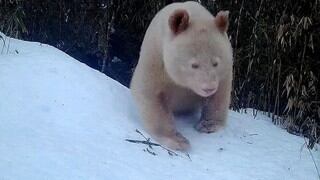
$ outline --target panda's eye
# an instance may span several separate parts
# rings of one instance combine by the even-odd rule
[[[218,62],[213,62],[212,65],[213,67],[217,67],[218,66]]]
[[[193,69],[198,69],[200,65],[197,63],[192,63],[191,66]]]

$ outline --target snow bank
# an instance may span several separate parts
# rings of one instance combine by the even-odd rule
[[[139,129],[144,135],[149,137],[143,130],[136,112],[128,89],[115,81],[81,63],[64,53],[48,45],[32,42],[28,42],[7,38],[2,35],[6,42],[5,46],[0,38],[0,105],[0,179],[95,179],[110,179],[114,180],[133,179],[162,179],[186,180],[190,179],[249,180],[317,180],[318,176],[309,152],[305,147],[303,138],[288,134],[286,131],[273,125],[267,117],[260,115],[255,119],[249,114],[230,113],[228,125],[225,130],[212,134],[201,134],[195,131],[192,127],[197,115],[190,117],[180,117],[177,123],[182,133],[191,141],[192,149],[189,154],[190,159],[182,152],[177,156],[168,154],[166,150],[159,147],[150,148],[146,145],[128,142],[124,139],[145,140],[135,129]],[[319,151],[311,151],[318,165],[320,162]]]

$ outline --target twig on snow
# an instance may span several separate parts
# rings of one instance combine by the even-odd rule
[[[139,143],[148,145],[149,147],[152,146],[150,147],[155,146],[161,146],[159,144],[153,143],[149,141],[141,140],[137,140],[125,139],[126,141],[134,143]]]
[[[315,168],[316,169],[319,180],[320,180],[320,175],[318,167],[313,155],[309,147],[307,146],[306,146],[308,150],[314,164]],[[306,139],[307,138],[304,138],[305,144],[307,144]]]
[[[181,155],[165,147],[160,144],[152,142],[151,143],[151,139],[146,137],[146,136],[137,129],[136,128],[136,132],[142,136],[145,140],[140,140],[124,139],[127,141],[132,143],[143,144],[147,145],[150,147],[143,150],[146,151],[151,154],[154,155],[156,155],[156,153],[151,151],[152,150],[149,150],[154,148],[151,146],[156,146],[160,147],[165,150],[166,150],[169,155],[172,156],[181,156]],[[188,153],[184,154],[187,156],[190,161],[191,161],[190,155]]]

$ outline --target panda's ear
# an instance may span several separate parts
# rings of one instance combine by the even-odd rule
[[[189,24],[189,16],[186,10],[182,9],[176,9],[170,16],[168,21],[170,29],[173,33],[174,35],[178,35],[180,33],[184,31],[188,28]]]
[[[214,20],[214,22],[218,29],[222,32],[227,32],[229,24],[229,11],[219,11],[216,16]]]

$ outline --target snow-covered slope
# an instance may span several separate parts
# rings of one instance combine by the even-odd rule
[[[0,179],[10,180],[31,179],[105,179],[120,180],[129,179],[186,180],[190,179],[229,180],[314,180],[319,178],[309,152],[305,147],[303,138],[291,135],[284,130],[273,125],[267,117],[260,115],[255,119],[249,114],[241,114],[231,111],[226,129],[213,134],[201,134],[195,131],[192,126],[197,117],[179,117],[178,127],[181,131],[192,143],[192,149],[189,153],[190,158],[185,154],[169,155],[167,151],[155,145],[152,150],[146,145],[125,141],[125,139],[138,140],[145,140],[142,135],[136,132],[137,128],[148,138],[148,134],[144,132],[135,109],[128,89],[115,81],[81,63],[62,52],[50,46],[34,42],[28,42],[5,38],[6,44],[0,39],[0,92]],[[320,162],[319,151],[311,151],[318,165]]]

